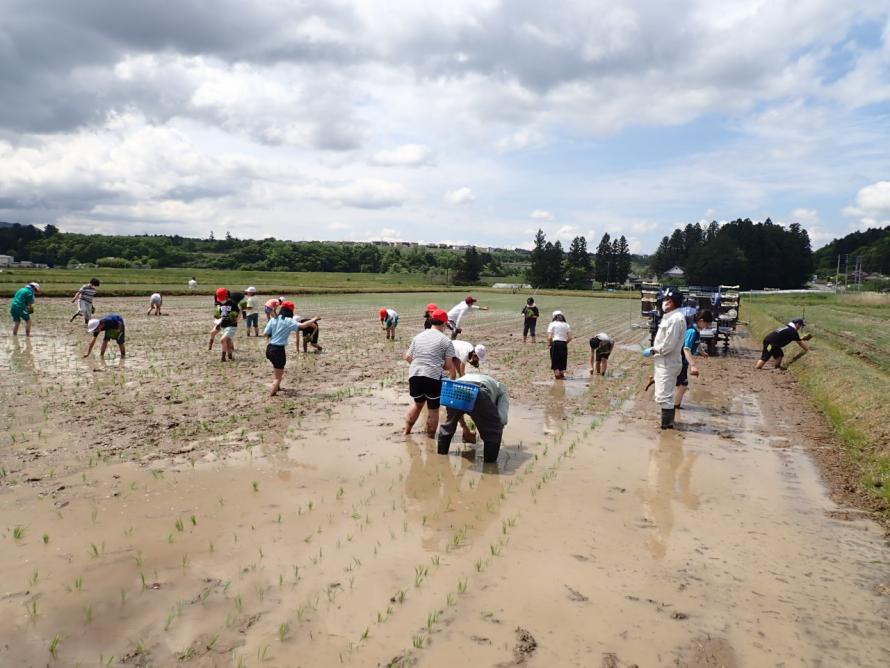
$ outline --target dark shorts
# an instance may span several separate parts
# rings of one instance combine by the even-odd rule
[[[523,325],[523,337],[530,335],[535,338],[536,325],[537,319],[525,319]]]
[[[125,342],[125,328],[122,327],[118,329],[108,329],[104,330],[104,341],[116,341],[119,345],[123,345]]]
[[[784,354],[782,347],[776,346],[770,343],[764,342],[760,359],[764,362],[768,362],[771,358],[776,359],[782,359]]]
[[[604,351],[595,350],[595,361],[608,360],[612,351],[608,351],[602,352]]]
[[[317,344],[319,337],[319,327],[315,326],[316,327],[310,327],[302,330],[302,335],[303,341],[308,343]]]
[[[246,325],[248,328],[251,327],[258,328],[259,317],[259,313],[251,313],[246,316]]]
[[[551,368],[553,370],[565,371],[567,367],[567,360],[568,356],[567,347],[567,342],[563,341],[553,341],[550,348]]]
[[[409,392],[415,403],[426,403],[429,409],[436,409],[440,406],[441,384],[441,379],[435,379],[424,376],[413,376],[409,378]]]
[[[30,316],[29,312],[25,309],[10,308],[10,313],[14,322],[22,321],[26,321],[26,322],[30,320]]]
[[[683,364],[680,372],[677,377],[676,386],[689,386],[688,375],[688,371],[689,365],[684,355]]]
[[[266,348],[266,357],[271,363],[274,369],[284,369],[286,364],[286,352],[284,346],[278,345],[268,344]]]

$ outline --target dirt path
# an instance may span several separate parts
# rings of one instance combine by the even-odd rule
[[[616,351],[612,377],[588,383],[583,347],[572,349],[572,381],[555,385],[541,369],[542,349],[509,340],[516,318],[493,312],[475,324],[492,351],[494,373],[508,381],[515,401],[499,464],[486,467],[469,447],[440,458],[429,440],[398,435],[404,403],[404,368],[392,363],[403,352],[377,338],[349,339],[348,303],[324,343],[344,352],[294,359],[312,391],[292,393],[267,412],[266,404],[233,391],[259,351],[234,367],[212,366],[198,350],[137,355],[126,367],[89,371],[63,354],[78,344],[60,337],[35,340],[30,366],[10,350],[13,374],[36,381],[8,394],[7,435],[0,508],[0,665],[249,666],[409,665],[530,666],[882,666],[890,663],[890,555],[881,530],[855,509],[833,503],[810,453],[829,443],[820,418],[798,396],[790,378],[769,372],[752,376],[747,352],[707,362],[675,432],[658,432],[651,396],[632,397],[647,368],[630,348]],[[642,336],[615,306],[590,318],[631,348]],[[198,336],[204,321],[184,323]],[[327,304],[329,320],[337,318],[337,304]]]

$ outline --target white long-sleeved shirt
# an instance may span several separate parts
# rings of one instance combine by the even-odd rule
[[[661,360],[664,364],[682,366],[682,361],[680,357],[686,330],[686,321],[683,312],[678,308],[664,315],[659,325],[654,342],[653,348],[656,353],[656,361]]]
[[[478,309],[479,307],[474,304],[470,305],[465,300],[456,305],[450,310],[448,312],[448,320],[453,323],[455,327],[459,327],[461,321],[464,316],[471,308]]]

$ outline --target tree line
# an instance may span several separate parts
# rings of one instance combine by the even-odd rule
[[[651,261],[650,268],[658,277],[675,265],[685,270],[687,281],[691,284],[701,285],[736,284],[748,289],[803,287],[810,280],[814,265],[810,241],[807,231],[796,222],[786,227],[775,224],[768,217],[763,223],[755,223],[748,219],[740,219],[721,225],[714,221],[705,227],[699,224],[689,224],[662,239]]]
[[[380,273],[439,273],[456,282],[476,283],[482,275],[501,276],[516,272],[527,264],[527,255],[506,249],[480,251],[473,247],[463,251],[434,248],[420,245],[404,246],[287,241],[270,238],[259,240],[241,240],[228,234],[223,238],[198,239],[173,235],[144,235],[132,236],[64,233],[51,224],[42,229],[30,225],[7,224],[0,226],[0,253],[11,255],[16,261],[25,260],[55,266],[90,264],[109,267],[148,266],[155,268],[173,267],[267,271],[357,272]]]
[[[832,242],[816,251],[814,255],[815,270],[818,275],[825,277],[834,277],[837,267],[838,255],[846,255],[849,259],[849,265],[851,269],[855,264],[854,258],[862,257],[862,271],[890,274],[890,226],[882,228],[875,228],[854,232]]]
[[[592,288],[592,281],[599,281],[602,287],[609,283],[622,283],[629,277],[631,266],[631,255],[628,242],[623,235],[612,240],[609,234],[604,234],[594,254],[588,251],[586,237],[578,236],[572,239],[568,251],[564,251],[560,241],[550,242],[540,228],[535,235],[530,266],[526,274],[528,282],[535,288],[562,288],[577,289]]]

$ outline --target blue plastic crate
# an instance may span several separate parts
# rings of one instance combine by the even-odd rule
[[[480,390],[477,385],[448,379],[443,379],[442,384],[440,402],[444,406],[458,410],[469,412],[473,410],[477,398]]]

